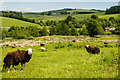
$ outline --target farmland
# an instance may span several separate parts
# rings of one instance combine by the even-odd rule
[[[0,17],[1,20],[2,18],[2,26],[3,28],[7,28],[9,29],[4,29],[1,31],[2,35],[2,39],[0,41],[0,45],[2,49],[2,61],[3,61],[5,56],[6,56],[8,52],[15,51],[18,49],[22,50],[26,50],[30,48],[34,49],[31,60],[27,63],[26,62],[26,67],[21,70],[19,69],[21,65],[15,66],[15,70],[11,65],[10,72],[7,72],[7,68],[6,70],[2,69],[3,62],[1,66],[0,67],[2,70],[0,73],[2,73],[2,78],[118,78],[119,76],[118,72],[119,72],[118,68],[119,60],[119,53],[118,49],[120,46],[118,39],[119,40],[120,29],[119,27],[120,25],[119,14],[105,14],[106,12],[94,10],[93,8],[93,11],[89,10],[77,9],[71,10],[73,9],[63,9],[61,10],[55,11],[51,11],[40,13],[26,13],[11,11],[3,11],[4,17]],[[85,47],[86,45],[95,46],[101,49],[99,54],[90,54],[87,52]],[[47,50],[45,51],[41,50],[42,47]],[[41,44],[45,45],[41,46]]]
[[[15,48],[11,48],[11,46],[3,46],[2,51],[2,53],[3,59],[7,53],[7,52],[14,51],[18,49],[22,50],[22,49],[26,50],[26,49],[30,48],[34,49],[32,57],[33,58],[29,61],[31,62],[26,63],[26,68],[22,70],[19,70],[20,65],[18,66],[16,66],[16,70],[14,70],[11,66],[11,70],[9,74],[5,71],[3,71],[2,76],[4,78],[114,78],[118,76],[118,55],[118,45],[117,47],[118,42],[116,41],[118,37],[114,35],[113,36],[100,36],[100,38],[91,38],[87,36],[81,36],[77,37],[73,36],[74,37],[66,36],[56,36],[35,38],[35,40],[26,40],[21,42],[23,42],[27,41],[30,44],[35,44],[35,42],[39,44],[35,45],[31,45],[33,46],[28,45],[24,45],[24,47],[19,47],[19,46]],[[99,47],[101,51],[100,54],[89,54],[84,47],[86,44],[98,46]],[[47,52],[41,52],[40,47],[41,49],[40,43],[45,43],[46,45],[47,46],[43,46],[47,49]],[[104,40],[109,42],[105,48]],[[76,42],[72,43],[72,40],[76,40]],[[20,40],[17,42],[16,40],[16,44],[18,44]],[[9,43],[15,42],[15,40]],[[108,40],[108,39],[112,39],[110,40],[112,41]],[[106,37],[108,38],[107,40]],[[7,42],[9,41],[4,41]]]
[[[69,14],[65,15],[59,15],[49,16],[45,15],[31,14],[24,14],[24,18],[25,17],[32,19],[36,19],[37,21],[40,20],[46,21],[49,20],[58,20],[56,21],[60,20],[64,20],[68,15],[69,17]],[[87,14],[71,14],[71,15],[79,20],[84,19],[89,17],[93,14],[95,14],[99,16],[104,15],[105,12],[95,12],[97,13]]]
[[[111,14],[113,15],[108,15],[100,16],[100,18],[107,19],[109,19],[111,17],[115,17],[113,18],[119,19],[120,14]]]
[[[11,18],[4,17],[0,17],[1,20],[2,18],[2,27],[6,27],[15,26],[40,26],[40,25],[32,23],[19,20]]]

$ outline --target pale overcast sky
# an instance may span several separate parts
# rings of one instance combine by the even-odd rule
[[[105,10],[105,9],[110,7],[113,6],[118,5],[119,0],[0,0],[0,7],[1,7],[3,8],[0,8],[0,12],[2,10],[7,10],[18,11],[22,11],[35,12],[39,12],[53,10],[66,8],[70,8],[83,9],[100,9]],[[17,2],[19,3],[16,3]],[[73,3],[70,3],[71,2]]]
[[[120,1],[120,0],[0,0],[0,1],[9,2],[116,2]]]

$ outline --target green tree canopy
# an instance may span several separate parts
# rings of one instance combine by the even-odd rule
[[[88,32],[91,37],[94,37],[94,35],[101,34],[102,31],[103,33],[103,30],[101,26],[100,26],[96,20],[91,18],[91,20],[90,18],[87,22],[87,26]]]

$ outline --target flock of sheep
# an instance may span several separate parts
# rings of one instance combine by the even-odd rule
[[[30,61],[30,60],[32,56],[32,51],[34,50],[30,48],[26,50],[19,50],[19,49],[16,51],[8,52],[3,61],[4,62],[3,69],[4,69],[8,68],[7,72],[8,71],[9,73],[11,64],[14,69],[14,65],[19,65],[17,64],[21,63],[20,71],[22,68],[24,63],[24,69],[25,67],[25,63]],[[100,49],[98,47],[94,46],[86,45],[85,47],[88,53],[93,54],[99,54],[100,53]],[[47,49],[43,47],[41,47],[41,51],[43,52],[47,51]],[[45,44],[41,44],[41,46],[45,46]]]

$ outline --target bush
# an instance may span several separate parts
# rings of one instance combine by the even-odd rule
[[[120,34],[120,31],[116,30],[115,32],[114,30],[114,34]]]
[[[104,31],[104,35],[111,35],[113,33],[109,31],[106,31],[105,33]]]
[[[91,18],[96,19],[98,18],[98,16],[93,14],[92,16],[91,14]]]
[[[29,40],[33,40],[34,38],[35,37],[31,36],[27,38]]]
[[[17,35],[19,36],[15,36],[14,39],[27,39],[27,36],[25,35]]]

